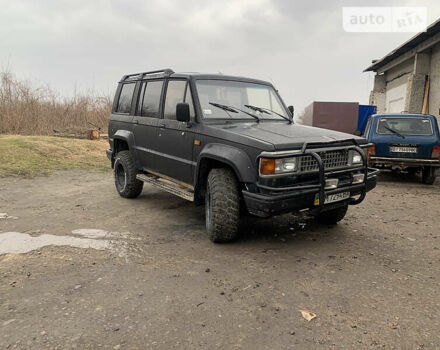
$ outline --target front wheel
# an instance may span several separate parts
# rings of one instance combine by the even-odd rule
[[[431,185],[435,182],[436,176],[436,168],[434,167],[424,167],[422,171],[422,182],[425,184]]]
[[[333,209],[328,210],[320,213],[315,217],[315,219],[318,223],[330,225],[336,224],[344,218],[347,212],[348,208],[348,204],[344,205],[344,206]]]
[[[223,168],[213,169],[209,172],[205,197],[205,206],[206,228],[209,239],[216,243],[222,243],[232,241],[237,237],[239,224],[240,212],[240,201],[239,190],[237,180],[234,174],[231,170]]]
[[[114,168],[115,186],[120,196],[126,198],[137,198],[142,191],[143,187],[143,182],[136,178],[137,170],[133,160],[129,151],[122,151],[117,154],[115,159]]]

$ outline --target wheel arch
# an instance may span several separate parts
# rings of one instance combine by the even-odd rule
[[[133,133],[127,130],[119,130],[114,134],[113,138],[112,157],[112,168],[114,165],[114,160],[117,153],[121,151],[128,150],[135,161],[134,146],[134,137]]]
[[[210,170],[214,168],[228,168],[232,170],[238,180],[239,184],[256,181],[256,176],[254,167],[248,155],[242,150],[232,146],[220,144],[209,144],[203,149],[198,158],[195,176],[194,186],[195,198],[195,204],[199,205],[203,203],[204,195],[206,187],[207,179]]]

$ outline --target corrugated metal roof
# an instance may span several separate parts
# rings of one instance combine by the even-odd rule
[[[364,70],[364,72],[372,71],[376,71],[385,65],[401,55],[413,49],[418,45],[429,38],[436,34],[440,32],[440,19],[439,19],[429,26],[427,28],[426,32],[419,33],[410,39],[394,50],[389,53],[384,57],[378,60],[373,62],[369,67]]]

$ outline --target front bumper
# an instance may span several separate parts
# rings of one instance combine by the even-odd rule
[[[258,190],[253,189],[252,192],[248,189],[242,191],[243,197],[247,208],[250,213],[257,216],[265,217],[288,212],[292,212],[300,210],[309,209],[312,215],[316,215],[321,211],[348,204],[354,205],[362,202],[367,192],[375,188],[379,170],[367,167],[367,160],[365,154],[362,149],[355,145],[347,147],[338,147],[333,149],[354,149],[362,156],[363,162],[363,166],[357,168],[334,171],[327,171],[325,170],[323,161],[317,151],[313,150],[306,150],[307,146],[305,144],[300,153],[295,153],[296,156],[311,155],[316,161],[319,168],[318,182],[311,185],[299,185],[288,187],[273,187],[263,186],[257,183],[256,186]],[[360,171],[364,174],[364,182],[357,184],[349,183],[337,188],[329,190],[325,189],[327,178],[337,177],[344,173],[354,174]],[[350,192],[350,197],[343,201],[325,204],[325,199],[329,195],[343,192]],[[279,155],[274,154],[272,157],[281,157],[284,155]],[[358,198],[352,198],[358,195]]]
[[[402,167],[417,167],[422,166],[440,167],[440,160],[436,159],[423,159],[401,158],[396,158],[382,157],[370,156],[369,164],[372,166],[378,166],[391,167],[395,166]]]
[[[336,189],[324,191],[324,198],[329,195],[344,192],[350,192],[350,197],[357,196],[361,197],[355,201],[353,198],[339,202],[324,204],[322,200],[319,200],[320,204],[315,206],[317,196],[321,199],[319,188],[290,191],[286,193],[275,195],[262,194],[243,191],[243,197],[249,212],[260,217],[264,217],[307,209],[313,210],[315,215],[322,210],[347,204],[359,204],[365,198],[365,193],[375,188],[378,170],[374,169],[370,169],[369,173],[364,183],[341,187]]]

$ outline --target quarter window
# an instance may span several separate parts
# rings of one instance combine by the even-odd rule
[[[140,109],[137,113],[142,116],[148,117],[159,118],[159,113],[160,101],[163,83],[163,81],[149,81],[144,83],[142,88],[140,104]]]
[[[130,113],[133,96],[133,93],[135,88],[135,84],[134,83],[130,83],[128,84],[124,84],[122,87],[118,102],[118,103],[116,111],[118,113]]]

